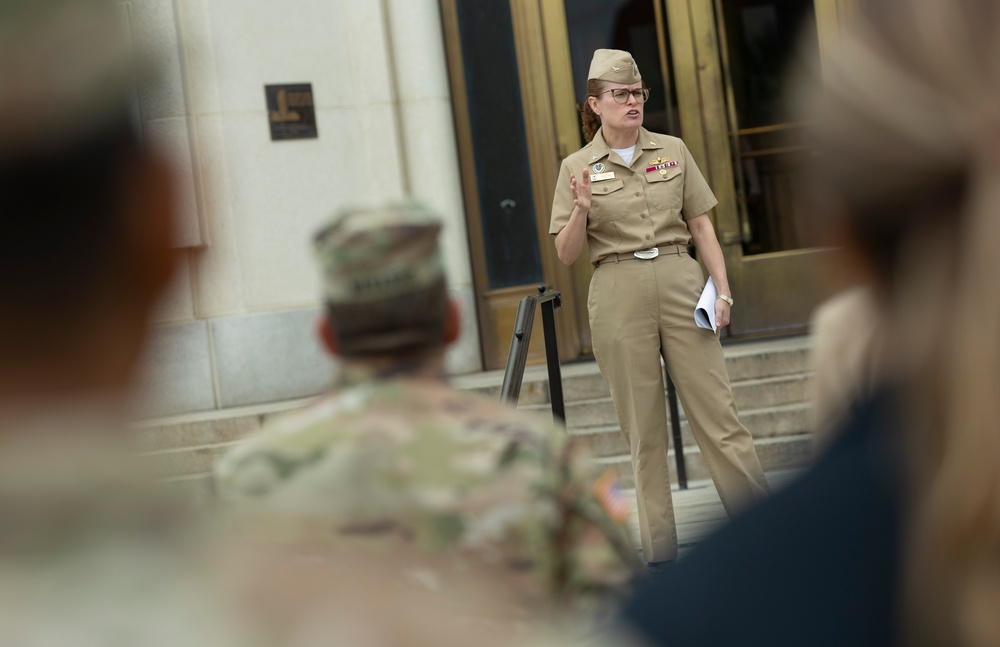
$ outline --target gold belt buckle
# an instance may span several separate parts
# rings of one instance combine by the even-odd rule
[[[646,260],[650,260],[656,258],[660,253],[657,247],[652,248],[639,250],[633,252],[633,256],[639,259]]]

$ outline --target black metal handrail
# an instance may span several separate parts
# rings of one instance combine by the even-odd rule
[[[550,399],[554,418],[559,422],[565,423],[565,412],[555,326],[554,309],[561,306],[561,293],[539,284],[538,294],[525,297],[519,302],[500,397],[501,401],[514,405],[518,402],[527,358],[536,304],[541,304],[546,357],[549,381]]]
[[[683,441],[681,433],[677,395],[675,386],[666,370],[665,365],[663,369],[665,382],[667,387],[667,398],[669,410],[673,446],[674,446],[678,485],[681,490],[687,490],[686,464],[684,456]]]

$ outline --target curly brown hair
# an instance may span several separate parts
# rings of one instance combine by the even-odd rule
[[[589,102],[586,98],[583,104],[576,107],[581,116],[582,122],[582,130],[585,141],[589,143],[600,128],[602,123],[600,117],[591,109]],[[592,96],[597,97],[601,92],[605,90],[606,83],[602,81],[594,79],[590,79],[587,83],[587,99]]]

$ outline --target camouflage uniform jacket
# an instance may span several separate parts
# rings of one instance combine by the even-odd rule
[[[476,394],[458,391],[439,380],[401,376],[380,378],[356,369],[345,373],[335,391],[307,408],[276,419],[259,434],[234,449],[216,465],[216,488],[223,499],[234,505],[242,522],[257,520],[271,532],[291,533],[289,539],[318,538],[335,546],[382,550],[413,546],[469,564],[483,564],[516,574],[526,593],[579,608],[581,601],[597,599],[630,579],[639,560],[622,524],[624,515],[615,482],[607,476],[595,478],[591,461],[550,421],[511,408]]]

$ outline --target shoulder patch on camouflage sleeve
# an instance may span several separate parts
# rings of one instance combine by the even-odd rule
[[[619,523],[624,522],[628,517],[629,509],[616,474],[611,470],[606,470],[595,483],[593,488],[594,494],[610,518]]]

